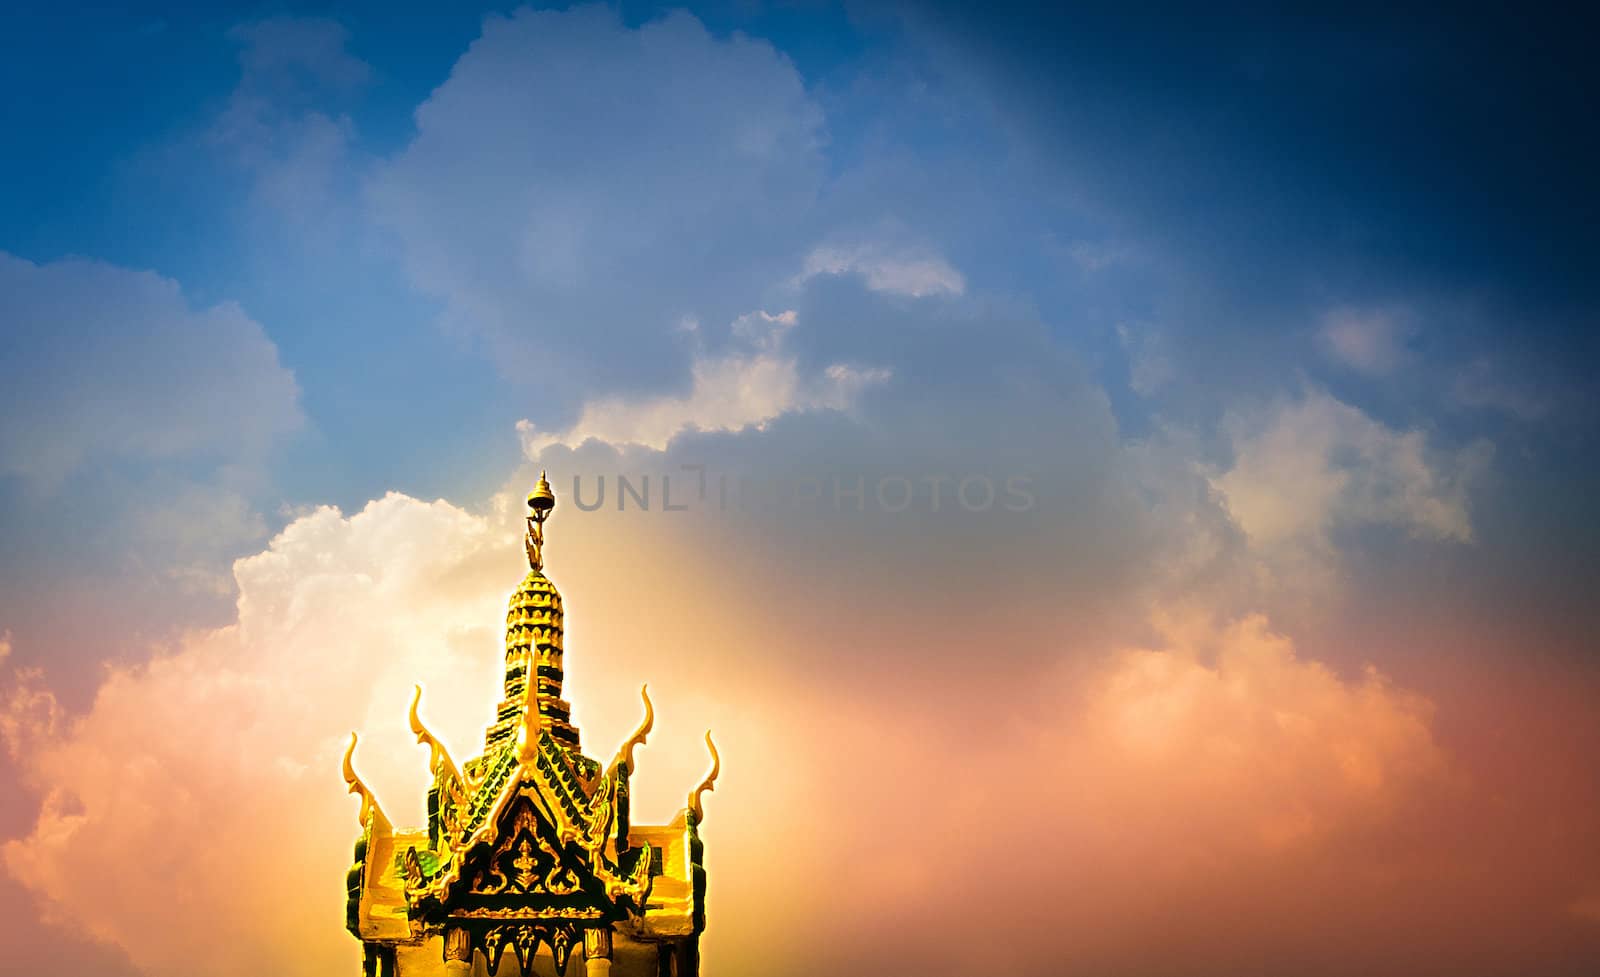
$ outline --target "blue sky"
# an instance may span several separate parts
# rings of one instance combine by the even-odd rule
[[[1237,390],[1266,399],[1311,381],[1393,427],[1425,425],[1458,444],[1493,429],[1532,451],[1564,519],[1561,484],[1588,483],[1587,467],[1538,437],[1553,424],[1564,438],[1591,436],[1585,364],[1592,353],[1592,198],[1580,190],[1595,153],[1568,33],[1526,17],[1449,19],[1358,12],[1333,20],[1219,11],[1202,18],[1095,10],[1041,17],[1025,8],[734,6],[694,12],[713,39],[746,35],[771,48],[805,88],[818,146],[802,176],[807,201],[767,216],[802,235],[881,233],[941,255],[963,274],[968,292],[1025,306],[1096,374],[1126,435],[1143,438],[1164,411],[1215,426]],[[194,307],[234,301],[263,328],[297,382],[305,427],[276,443],[256,503],[271,524],[277,502],[355,504],[392,486],[426,495],[486,491],[492,477],[481,461],[503,447],[516,419],[556,424],[577,409],[581,393],[511,362],[528,350],[497,345],[479,322],[453,327],[449,298],[419,282],[373,194],[417,136],[416,109],[445,80],[492,10],[426,11],[357,6],[81,12],[68,7],[28,12],[6,42],[6,115],[18,136],[0,166],[0,248],[35,263],[76,255],[173,278]],[[628,302],[604,308],[579,294],[597,341],[573,349],[598,381],[655,390],[683,384],[688,351]],[[1319,355],[1311,338],[1321,318],[1344,307],[1390,316],[1411,376],[1351,368]],[[1131,390],[1131,341],[1186,363],[1152,398]],[[720,284],[682,277],[684,310],[728,321],[741,311]],[[721,249],[771,241],[773,262],[802,246],[758,223],[717,232]],[[569,139],[577,152],[607,153],[627,144],[630,118]],[[623,347],[626,321],[665,344],[640,359]],[[663,9],[626,6],[614,15],[626,27],[654,21]],[[616,289],[659,304],[663,279]],[[1440,410],[1470,380],[1474,403]],[[655,188],[679,192],[668,172]]]
[[[565,476],[676,471],[684,463],[755,478],[987,476],[1031,478],[1039,506],[1006,520],[919,498],[909,513],[752,513],[633,524],[661,553],[690,551],[709,580],[724,566],[751,634],[827,633],[821,657],[899,680],[914,665],[938,688],[968,652],[926,626],[959,565],[995,629],[993,692],[1010,697],[1056,660],[1083,664],[1130,644],[1176,654],[1196,607],[1247,644],[1257,614],[1351,684],[1367,665],[1439,705],[1439,748],[1475,756],[1503,723],[1474,691],[1495,683],[1599,690],[1591,577],[1596,559],[1597,156],[1587,25],[1532,8],[1439,13],[1350,8],[1309,16],[1240,7],[900,4],[453,8],[355,3],[102,10],[60,5],[10,13],[0,37],[0,381],[8,401],[0,432],[0,626],[13,703],[50,701],[52,722],[89,717],[114,674],[194,652],[194,635],[247,618],[249,580],[276,599],[320,586],[319,564],[290,543],[328,530],[318,505],[343,513],[319,558],[364,580],[358,512],[434,525],[389,494],[461,508],[455,527],[497,527],[497,495],[543,466]],[[36,769],[0,834],[27,838],[56,782]],[[1600,870],[1579,858],[1561,907],[1600,900]],[[125,940],[116,952],[159,974],[160,949]],[[294,572],[264,584],[237,559],[280,560]],[[625,537],[603,514],[584,524],[607,547]],[[648,581],[649,559],[627,557],[617,580]],[[56,894],[34,860],[16,885]],[[819,603],[843,610],[820,625],[800,612]],[[1596,944],[1563,930],[1581,966]],[[804,686],[772,650],[761,665]]]
[[[507,10],[437,12],[374,7],[30,12],[8,38],[6,115],[16,136],[0,167],[0,250],[37,265],[78,257],[171,280],[195,311],[230,302],[260,330],[296,389],[287,417],[249,451],[124,457],[132,494],[214,481],[223,467],[265,533],[308,503],[354,507],[393,488],[427,497],[479,497],[498,483],[517,420],[560,429],[596,398],[684,391],[696,357],[728,348],[728,324],[751,309],[827,299],[821,278],[799,296],[784,284],[817,247],[932,261],[955,272],[967,306],[1036,323],[1105,396],[1125,442],[1181,426],[1204,464],[1227,464],[1226,415],[1317,389],[1395,431],[1422,430],[1439,451],[1493,442],[1500,458],[1472,501],[1480,531],[1501,531],[1510,557],[1545,566],[1553,539],[1595,542],[1582,515],[1592,482],[1593,204],[1582,179],[1596,155],[1569,33],[1522,17],[1429,18],[1357,13],[1336,20],[1233,13],[1147,21],[1142,12],[1083,11],[1042,17],[1024,8],[735,6],[684,13],[631,7],[564,17],[543,43],[534,25],[504,43],[575,51],[571,70],[496,64],[512,85],[577,86],[502,105],[451,80],[489,21],[508,25]],[[513,191],[521,180],[543,181],[556,221],[585,207],[609,261],[567,281],[526,276],[511,262],[516,225],[485,232]],[[631,56],[583,59],[650,23],[681,44],[745,50],[673,105],[677,122],[629,113]],[[787,115],[789,145],[742,190],[698,182],[695,146],[748,101],[747,112]],[[788,340],[802,367],[819,371],[837,359],[890,369],[915,331],[873,330],[874,308],[836,308]],[[58,536],[74,505],[41,502],[13,480],[6,518],[45,565],[73,559]],[[24,349],[67,353],[117,325],[93,320],[76,336],[27,321],[14,332]],[[193,558],[220,567],[258,538],[250,534]],[[766,72],[771,96],[725,87],[748,70]],[[1514,574],[1560,604],[1560,576]],[[1325,340],[1339,321],[1359,347],[1339,352]],[[589,186],[588,169],[614,181],[616,193]],[[692,343],[677,326],[691,317],[702,327]],[[458,96],[426,123],[429,102]],[[674,73],[669,50],[650,69]]]

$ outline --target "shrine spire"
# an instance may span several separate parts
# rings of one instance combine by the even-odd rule
[[[527,498],[529,511],[526,517],[527,526],[525,544],[529,565],[532,570],[542,570],[543,563],[542,548],[544,541],[542,525],[555,506],[556,498],[545,473],[542,469],[539,480]]]

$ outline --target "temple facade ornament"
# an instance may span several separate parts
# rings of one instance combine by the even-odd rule
[[[459,767],[419,716],[423,690],[418,686],[409,710],[409,728],[429,751],[428,824],[414,829],[394,828],[354,768],[355,734],[344,756],[343,771],[350,792],[360,795],[360,834],[347,880],[346,928],[363,944],[363,977],[549,977],[696,977],[700,936],[705,926],[701,795],[712,789],[721,765],[708,731],[711,772],[688,796],[686,807],[667,825],[636,825],[629,818],[629,778],[655,719],[647,687],[641,690],[644,719],[606,765],[585,756],[562,694],[564,613],[560,594],[544,573],[544,523],[555,507],[555,496],[543,472],[528,499],[525,545],[530,570],[510,599],[506,623],[504,696],[485,734],[484,752]]]

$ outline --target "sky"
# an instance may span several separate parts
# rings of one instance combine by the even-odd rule
[[[1600,970],[1600,548],[1596,394],[1600,158],[1586,24],[1529,8],[1433,13],[1351,6],[1312,16],[1233,6],[750,3],[698,7],[309,4],[10,10],[0,37],[0,764],[0,956],[23,972],[266,977],[355,973],[360,949],[343,929],[343,879],[358,821],[338,768],[351,729],[363,733],[356,762],[397,824],[425,819],[426,759],[405,725],[414,682],[433,731],[466,758],[498,702],[502,605],[522,577],[521,502],[541,468],[557,490],[545,561],[567,604],[567,692],[588,753],[604,757],[635,728],[644,681],[659,718],[634,780],[636,818],[669,820],[704,773],[703,729],[714,729],[724,762],[703,830],[710,881],[703,958],[711,974],[1580,975]]]

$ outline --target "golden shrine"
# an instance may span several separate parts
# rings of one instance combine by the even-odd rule
[[[653,710],[645,688],[643,722],[606,765],[584,755],[563,694],[563,600],[543,571],[543,525],[556,503],[544,473],[528,498],[526,548],[530,570],[510,599],[506,627],[504,698],[485,737],[484,753],[459,767],[419,718],[420,685],[410,707],[410,727],[429,749],[432,776],[426,828],[396,829],[353,768],[354,733],[342,767],[350,792],[359,794],[361,833],[348,877],[347,928],[364,945],[364,977],[525,977],[537,974],[564,977],[695,977],[699,970],[699,938],[705,926],[701,795],[713,787],[720,765],[708,732],[712,769],[669,825],[637,826],[629,820],[629,779],[635,768],[634,752],[653,728]]]

